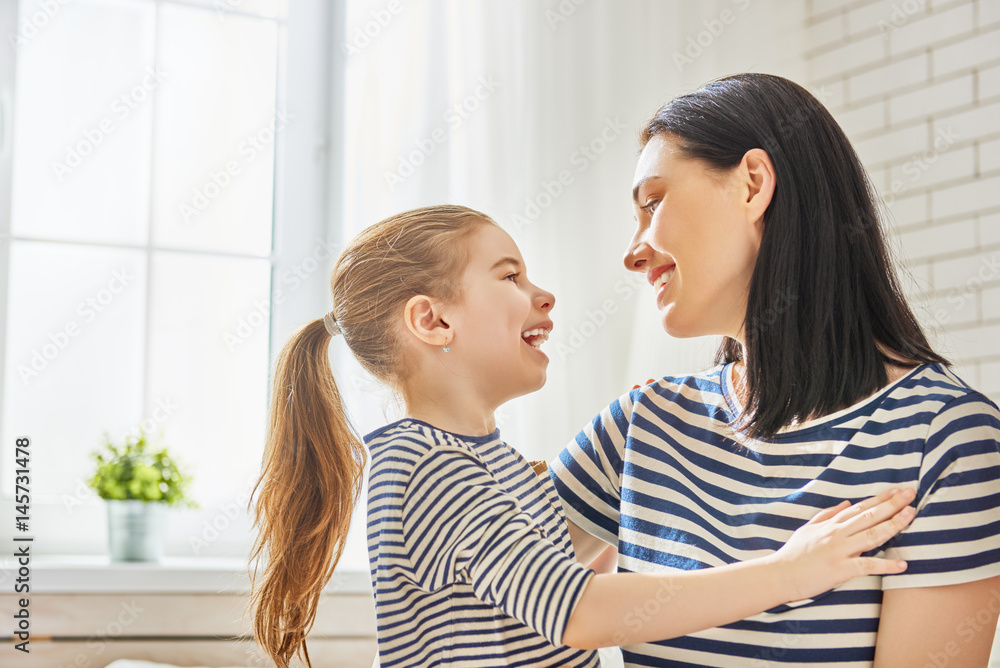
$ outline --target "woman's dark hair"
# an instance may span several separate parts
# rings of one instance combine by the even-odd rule
[[[922,363],[950,363],[932,349],[899,288],[878,213],[878,197],[846,135],[822,103],[800,85],[778,76],[748,72],[716,80],[661,107],[639,134],[642,148],[656,135],[669,134],[686,158],[702,160],[710,169],[728,170],[738,166],[746,152],[757,147],[767,152],[777,176],[773,197],[765,213],[761,244],[750,285],[745,322],[748,402],[738,426],[753,438],[770,438],[794,421],[828,414],[866,398],[888,383],[885,363],[901,367]],[[739,361],[744,353],[739,341],[725,337],[716,355],[716,363]],[[883,353],[878,344],[908,364]]]

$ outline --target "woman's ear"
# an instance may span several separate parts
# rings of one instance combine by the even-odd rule
[[[773,164],[765,150],[759,148],[755,148],[750,150],[744,155],[740,165],[740,174],[744,181],[746,196],[745,206],[748,220],[757,228],[758,234],[762,232],[763,216],[773,197],[776,181]]]
[[[424,295],[417,295],[409,299],[404,308],[404,321],[407,328],[419,341],[434,346],[441,347],[448,346],[453,336],[452,328],[444,319],[444,305],[439,301]]]

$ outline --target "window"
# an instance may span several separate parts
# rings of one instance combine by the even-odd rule
[[[21,0],[15,29],[4,32],[14,53],[13,103],[4,107],[4,131],[12,115],[10,228],[0,250],[7,302],[0,302],[0,323],[4,332],[0,484],[3,506],[10,506],[14,480],[9,472],[18,435],[32,438],[32,527],[38,552],[104,553],[103,506],[84,483],[93,468],[88,456],[106,429],[116,440],[141,424],[173,450],[194,476],[193,492],[203,509],[174,513],[167,554],[246,554],[245,514],[247,487],[259,470],[266,415],[275,278],[291,260],[275,250],[282,245],[274,217],[281,181],[275,157],[290,119],[285,106],[286,0],[76,0],[72,2]],[[314,91],[304,104],[322,105],[324,93]],[[320,222],[303,221],[301,230],[321,229]]]

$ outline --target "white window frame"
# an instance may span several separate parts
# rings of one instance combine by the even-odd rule
[[[276,111],[285,111],[293,118],[283,132],[275,134],[275,153],[272,249],[269,256],[272,292],[283,274],[301,267],[303,260],[316,252],[318,238],[340,240],[341,169],[338,154],[342,120],[340,105],[344,69],[334,41],[343,29],[344,3],[325,0],[289,0],[288,18],[267,19],[239,9],[238,1],[220,0],[213,5],[194,4],[183,0],[134,0],[162,5],[175,5],[275,21],[278,32]],[[17,51],[8,45],[0,49],[0,275],[4,283],[0,295],[0,372],[5,364],[11,241],[12,121]],[[99,516],[92,509],[70,520],[60,511],[65,503],[57,496],[31,494],[31,535],[35,537],[34,555],[70,555],[106,553],[106,545],[95,543],[95,534],[104,535],[95,520],[103,523],[103,503],[97,504]],[[272,299],[269,344],[269,364],[268,397],[275,358],[288,334],[308,320],[321,316],[330,304],[328,277],[335,257],[329,257],[278,305]],[[199,513],[174,514],[172,524],[180,518],[183,526],[172,528],[165,554],[193,557],[188,542],[177,537],[199,534],[203,526],[227,510],[204,506]],[[216,541],[198,557],[245,557],[250,521],[245,515],[237,519],[228,539]],[[19,2],[1,2],[0,7],[0,37],[17,32]],[[0,525],[0,540],[13,534],[14,499],[10,494],[0,495],[0,516],[10,520]],[[38,532],[46,519],[61,520],[50,533]],[[13,475],[12,462],[0,461],[0,475]],[[152,252],[153,245],[117,245]],[[4,384],[0,381],[0,406],[4,400]],[[210,252],[219,257],[249,256]]]

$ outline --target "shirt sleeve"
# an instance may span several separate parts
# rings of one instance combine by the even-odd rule
[[[622,465],[633,406],[633,399],[637,394],[629,393],[614,401],[578,433],[576,437],[549,465],[549,472],[568,518],[587,532],[612,545],[617,546],[619,533]]]
[[[920,468],[915,509],[917,514],[911,525],[887,544],[885,557],[905,559],[908,563],[905,573],[883,577],[883,589],[891,589],[961,584],[1000,575],[1000,412],[995,404],[979,393],[971,392],[949,402],[930,423]]]
[[[416,463],[404,494],[402,516],[403,538],[418,586],[430,591],[461,582],[470,583],[477,597],[533,629],[554,645],[560,645],[568,621],[594,571],[585,568],[551,542],[531,517],[522,511],[516,499],[502,488],[480,460],[461,448],[450,446],[436,446]]]

